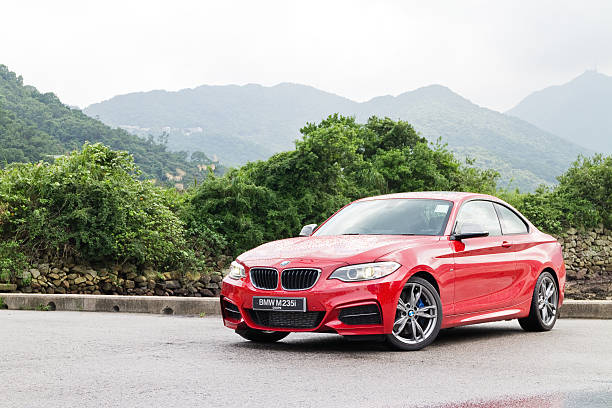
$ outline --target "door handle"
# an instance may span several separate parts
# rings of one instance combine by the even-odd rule
[[[504,248],[509,248],[513,245],[511,243],[507,241],[503,241],[501,245]]]

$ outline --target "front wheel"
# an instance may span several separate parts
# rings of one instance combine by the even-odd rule
[[[528,317],[519,319],[519,323],[522,328],[527,331],[548,331],[552,329],[557,319],[558,312],[559,292],[555,279],[550,272],[543,272],[539,277],[535,286],[530,309],[530,313]]]
[[[386,335],[387,342],[393,347],[401,350],[412,351],[421,349],[432,343],[438,335],[442,321],[442,308],[439,294],[429,282],[421,278],[413,277],[406,284],[400,295],[397,306],[392,333]]]
[[[284,338],[289,335],[289,332],[269,331],[258,330],[250,328],[244,329],[237,329],[236,332],[238,334],[242,337],[246,339],[254,342],[263,343],[270,343],[278,341]]]

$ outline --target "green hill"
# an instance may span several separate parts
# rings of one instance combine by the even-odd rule
[[[541,128],[560,136],[569,141],[601,153],[612,153],[612,77],[593,71],[587,71],[564,85],[547,87],[528,96],[507,113],[529,122]]]
[[[510,182],[524,190],[532,190],[541,183],[554,183],[557,176],[566,170],[579,153],[589,153],[589,151],[544,131],[524,121],[476,105],[444,87],[435,85],[402,94],[396,97],[384,96],[360,103],[304,85],[284,83],[270,87],[255,85],[205,86],[173,92],[155,91],[122,95],[86,108],[84,112],[112,126],[122,127],[140,136],[165,132],[169,134],[169,149],[180,150],[201,149],[219,158],[223,163],[238,165],[254,160],[267,158],[273,153],[294,148],[294,141],[299,135],[299,129],[307,122],[316,122],[334,112],[356,116],[359,121],[364,121],[371,115],[385,116],[410,122],[425,137],[431,141],[441,138],[459,157],[473,157],[479,167],[498,169],[502,174],[501,185],[506,186]]]
[[[184,182],[191,183],[194,177],[203,177],[206,173],[202,166],[212,164],[211,160],[201,153],[193,155],[192,160],[186,160],[187,153],[166,151],[166,146],[149,140],[145,140],[120,129],[113,129],[99,121],[91,118],[77,109],[73,109],[64,104],[52,93],[41,93],[31,86],[24,86],[22,78],[9,70],[6,66],[0,64],[0,167],[15,162],[35,162],[41,160],[52,160],[54,156],[61,155],[81,147],[86,142],[100,142],[114,149],[129,151],[142,171],[144,177],[177,183]],[[218,170],[222,171],[222,166],[218,166]]]
[[[112,126],[123,127],[140,136],[165,132],[169,133],[169,147],[174,150],[187,150],[202,149],[216,155],[225,164],[240,165],[252,160],[268,158],[274,153],[294,149],[294,141],[299,135],[299,129],[307,122],[318,121],[332,113],[352,111],[355,103],[347,99],[306,86],[291,84],[282,84],[272,87],[251,84],[244,86],[202,86],[177,92],[155,91],[121,95],[104,102],[91,105],[84,112]]]
[[[476,105],[445,87],[437,85],[433,85],[402,94],[396,97],[387,96],[373,99],[361,105],[361,120],[369,115],[386,115],[392,118],[402,118],[409,121],[423,136],[430,140],[434,140],[439,137],[460,157],[471,157],[479,167],[497,169],[502,175],[500,185],[504,187],[513,179],[512,185],[521,187],[522,190],[532,190],[542,183],[554,183],[557,176],[563,173],[576,158],[579,153],[589,153],[588,150],[544,131],[522,120],[488,109]]]

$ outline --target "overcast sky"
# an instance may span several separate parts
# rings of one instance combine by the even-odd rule
[[[309,85],[359,101],[386,94],[394,95],[434,83],[442,84],[480,105],[503,111],[512,107],[530,92],[550,85],[564,83],[588,69],[594,69],[612,76],[612,1],[422,1],[317,1],[230,1],[152,1],[111,0],[95,1],[19,1],[3,2],[0,11],[0,62],[24,77],[24,81],[44,91],[53,91],[66,103],[83,107],[118,94],[155,89],[176,90],[206,84],[230,84],[296,82]]]

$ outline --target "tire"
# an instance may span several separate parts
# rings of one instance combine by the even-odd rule
[[[385,335],[389,345],[396,349],[404,351],[413,351],[422,349],[432,343],[438,335],[442,321],[442,309],[440,297],[436,289],[427,281],[418,277],[413,277],[408,280],[399,297],[392,333]]]
[[[263,343],[271,343],[279,341],[288,336],[291,332],[267,331],[258,330],[250,328],[244,329],[237,329],[236,332],[237,334],[246,339],[254,342]]]
[[[549,271],[544,271],[539,277],[536,283],[532,297],[529,315],[525,318],[518,319],[520,325],[525,331],[534,332],[550,331],[554,326],[558,316],[559,289],[555,279]]]

